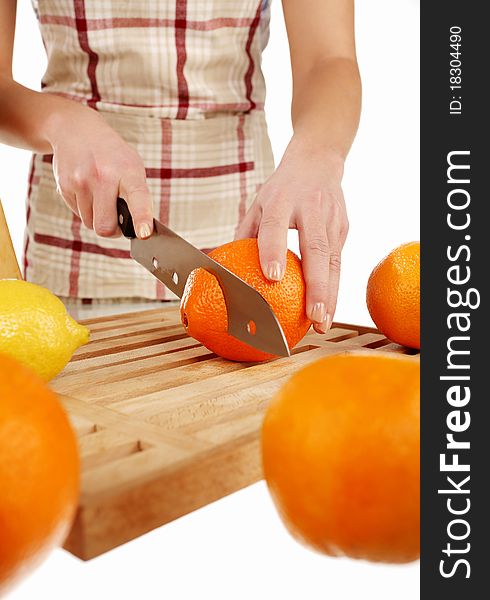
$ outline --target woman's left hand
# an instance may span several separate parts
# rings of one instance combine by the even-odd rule
[[[315,150],[307,143],[293,138],[287,149],[279,166],[260,189],[255,200],[237,230],[236,238],[258,237],[258,242],[261,266],[265,276],[272,281],[280,281],[285,273],[288,228],[297,229],[299,234],[299,243],[306,286],[306,312],[318,333],[324,333],[330,328],[336,307],[339,283],[342,251],[348,232],[348,221],[341,183],[343,172],[343,159],[332,151],[323,149]]]

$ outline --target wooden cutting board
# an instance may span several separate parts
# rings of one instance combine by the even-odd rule
[[[187,335],[180,323],[177,306],[142,312],[123,314],[84,321],[91,331],[91,341],[77,351],[69,365],[51,384],[62,400],[78,436],[82,465],[81,495],[77,516],[64,548],[83,559],[89,559],[261,479],[259,433],[264,411],[274,394],[285,380],[300,367],[323,356],[355,349],[410,353],[407,349],[392,343],[376,330],[352,325],[335,324],[326,335],[308,334],[289,357],[260,364],[235,363],[219,358]]]

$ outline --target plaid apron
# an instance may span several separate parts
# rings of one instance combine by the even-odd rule
[[[152,197],[154,216],[201,249],[207,250],[232,240],[236,228],[259,188],[274,167],[264,114],[265,85],[260,68],[261,53],[267,42],[269,19],[268,0],[120,0],[33,0],[48,58],[48,66],[42,81],[42,91],[63,95],[99,111],[104,118],[142,156]],[[93,299],[127,298],[168,299],[175,297],[129,256],[129,240],[100,238],[69,210],[56,192],[51,155],[34,155],[32,159],[28,190],[24,266],[25,277],[63,297]]]

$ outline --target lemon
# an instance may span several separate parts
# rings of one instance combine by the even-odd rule
[[[76,349],[87,342],[89,338],[89,328],[79,324],[68,314],[64,305],[59,298],[43,287],[22,280],[5,279],[0,281],[0,352],[10,355],[34,370],[47,382],[63,370]]]

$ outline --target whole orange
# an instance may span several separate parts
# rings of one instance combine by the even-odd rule
[[[79,485],[79,462],[76,439],[67,417],[56,396],[38,376],[7,355],[0,354],[0,596],[22,576],[40,563],[52,548],[63,543],[71,524],[77,504]]]
[[[294,347],[305,335],[311,324],[306,315],[305,302],[305,284],[300,259],[292,252],[288,250],[285,274],[281,282],[270,282],[263,274],[260,266],[257,239],[243,239],[228,243],[210,252],[209,256],[230,270],[259,292],[270,305],[281,325],[290,348]],[[210,273],[202,269],[197,269],[192,272],[187,281],[181,303],[181,319],[189,334],[215,353],[230,360],[239,361],[262,361],[272,358],[272,355],[253,348],[231,336],[227,332],[227,313],[224,297],[217,279]]]
[[[286,526],[297,539],[318,551],[334,556],[346,556],[374,561],[399,563],[415,560],[419,555],[419,527],[420,517],[419,494],[420,461],[419,450],[419,362],[409,357],[400,357],[377,353],[353,353],[326,357],[307,366],[289,379],[272,402],[266,414],[262,431],[263,470],[271,495]]]
[[[387,337],[396,342],[412,348],[420,349],[420,242],[412,242],[398,247],[387,256],[375,267],[368,281],[366,299],[369,312],[376,325]]]

